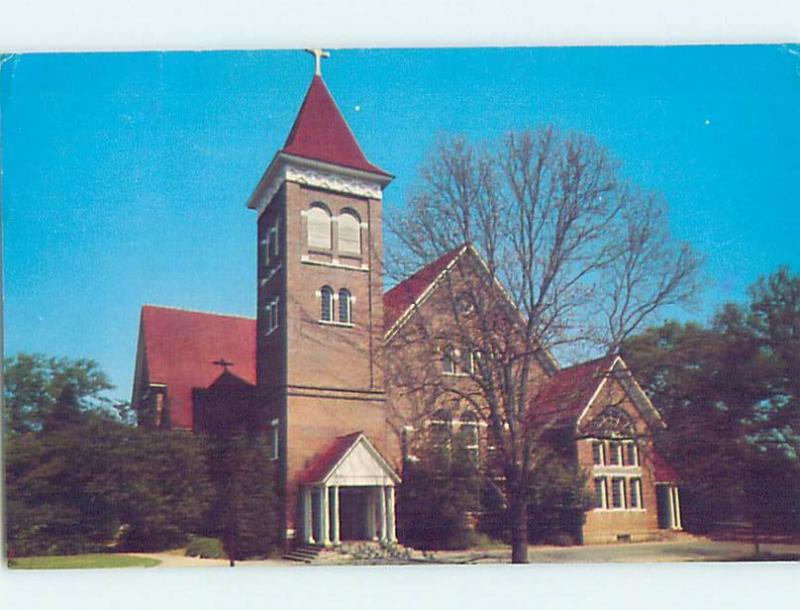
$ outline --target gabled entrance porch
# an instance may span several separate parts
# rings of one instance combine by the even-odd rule
[[[298,502],[299,541],[305,544],[315,544],[325,546],[337,545],[346,540],[370,540],[386,542],[396,542],[395,495],[395,485],[401,480],[363,433],[358,432],[337,439],[306,468],[301,479]]]

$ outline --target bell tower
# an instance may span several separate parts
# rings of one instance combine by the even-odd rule
[[[382,230],[381,213],[383,190],[394,177],[367,160],[321,76],[321,61],[327,54],[315,48],[315,72],[284,147],[277,152],[247,204],[257,212],[258,263],[257,268],[257,385],[271,420],[277,423],[280,431],[280,460],[286,507],[287,532],[294,530],[299,474],[335,438],[361,430],[380,451],[388,450],[382,347],[384,333],[383,326]]]

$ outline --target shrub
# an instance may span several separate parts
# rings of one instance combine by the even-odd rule
[[[559,532],[545,537],[543,541],[544,544],[564,547],[571,546],[575,545],[575,540],[573,536],[568,533],[563,532]]]
[[[185,554],[186,556],[217,559],[218,558],[226,558],[227,555],[223,547],[223,543],[220,539],[216,538],[205,537],[190,535]]]
[[[278,496],[276,492],[274,470],[269,447],[264,438],[251,434],[235,434],[230,436],[209,438],[208,462],[216,493],[206,524],[205,533],[222,538],[225,550],[236,559],[264,557],[274,551],[278,543]]]
[[[469,515],[478,505],[480,484],[479,474],[469,457],[456,450],[451,458],[433,447],[417,461],[406,461],[403,472],[403,480],[398,492],[398,534],[402,543],[421,549],[462,549],[470,547],[473,533]]]
[[[82,422],[40,432],[21,435],[7,441],[6,478],[8,503],[9,547],[18,555],[71,554],[100,551],[115,543],[132,550],[159,550],[183,543],[188,532],[199,528],[212,494],[203,458],[201,439],[186,434],[161,431],[147,432],[104,417],[90,416]]]

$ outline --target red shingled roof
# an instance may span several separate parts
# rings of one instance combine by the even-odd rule
[[[401,282],[384,294],[384,327],[388,331],[410,306],[415,303],[430,285],[439,275],[459,254],[463,250],[464,246],[459,247],[445,254]]]
[[[314,76],[283,149],[284,153],[326,162],[359,170],[390,176],[387,172],[372,164],[367,160],[323,80],[320,76]]]
[[[222,371],[213,361],[223,358],[234,363],[230,368],[231,373],[252,384],[256,382],[256,322],[253,318],[197,312],[170,308],[144,305],[141,314],[141,327],[143,335],[145,364],[149,382],[166,384],[168,393],[171,425],[180,428],[192,428],[192,389],[207,387],[220,377]]]
[[[560,423],[577,420],[616,359],[616,355],[608,355],[601,358],[577,364],[560,370],[544,383],[535,400],[534,407],[531,412],[531,419],[535,424]]]
[[[321,452],[312,458],[312,459],[299,476],[300,483],[314,483],[322,481],[342,458],[349,451],[362,435],[362,431],[357,431],[346,435],[334,438],[332,442]]]

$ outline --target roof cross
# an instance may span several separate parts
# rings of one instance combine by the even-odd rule
[[[330,57],[330,52],[325,51],[321,48],[310,48],[305,51],[315,56],[315,76],[321,76],[321,59]]]
[[[234,363],[226,360],[223,358],[221,358],[217,360],[212,362],[212,364],[223,367],[224,368],[224,372],[228,372],[228,367],[232,366]]]

